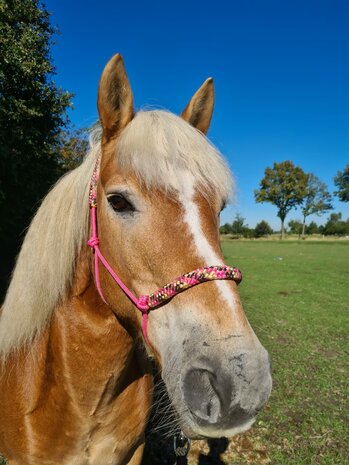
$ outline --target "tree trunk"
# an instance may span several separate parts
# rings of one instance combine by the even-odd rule
[[[304,240],[305,234],[305,226],[306,218],[304,215],[303,219],[302,232],[302,237]]]
[[[281,218],[281,240],[284,240],[285,236],[284,220],[284,218]]]

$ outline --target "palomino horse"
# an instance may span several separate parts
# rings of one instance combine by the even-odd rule
[[[144,433],[152,401],[152,377],[147,356],[152,356],[158,364],[181,428],[189,437],[212,437],[231,436],[249,428],[271,393],[270,359],[246,319],[237,292],[238,270],[224,266],[219,243],[219,212],[231,193],[231,176],[219,153],[205,137],[212,115],[214,95],[212,79],[206,80],[179,117],[163,111],[144,111],[134,114],[132,94],[121,56],[116,54],[105,67],[99,86],[98,105],[101,127],[84,162],[58,182],[43,202],[27,233],[2,310],[0,322],[1,375],[0,382],[0,452],[13,465],[101,465],[140,464],[144,444]],[[177,276],[181,277],[151,297],[138,299],[135,295],[145,295]],[[191,288],[169,300],[187,286]]]

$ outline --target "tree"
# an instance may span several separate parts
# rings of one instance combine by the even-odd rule
[[[230,224],[229,223],[225,223],[225,224],[221,226],[219,230],[220,230],[220,234],[230,234],[232,232],[232,228]]]
[[[332,199],[330,193],[328,192],[326,184],[320,181],[320,179],[312,173],[308,173],[307,176],[306,192],[303,200],[301,210],[303,215],[302,236],[303,238],[305,234],[306,218],[310,215],[315,214],[320,215],[333,208],[331,202]]]
[[[231,230],[232,234],[239,235],[237,236],[242,236],[244,231],[244,228],[246,228],[245,223],[244,225],[245,220],[238,212],[235,216],[235,218],[231,226]]]
[[[318,228],[318,233],[323,235],[325,230],[325,226],[323,225],[319,225]]]
[[[254,230],[254,236],[258,238],[261,237],[267,236],[273,233],[273,231],[268,222],[267,222],[263,220],[257,224]]]
[[[342,172],[338,171],[336,176],[334,178],[334,182],[338,189],[338,190],[333,193],[338,196],[340,200],[344,202],[348,202],[349,200],[349,164],[347,164]]]
[[[302,221],[300,220],[290,220],[288,223],[288,225],[290,229],[290,233],[292,234],[296,234],[300,237],[302,230]]]
[[[342,217],[342,213],[340,212],[338,213],[332,213],[329,218],[328,221],[332,222],[333,223],[337,223],[341,221]]]
[[[68,121],[66,111],[70,104],[71,94],[57,88],[53,80],[54,70],[50,53],[50,48],[54,29],[50,26],[48,13],[38,0],[0,0],[0,214],[1,218],[0,229],[0,238],[3,248],[9,256],[17,250],[19,243],[18,237],[28,224],[39,201],[62,172],[56,157],[56,153],[61,129]],[[1,267],[4,260],[2,256]],[[2,270],[2,276],[6,271]]]
[[[278,211],[277,215],[281,221],[281,236],[283,240],[285,234],[284,223],[286,217],[289,211],[302,203],[306,192],[307,176],[301,168],[296,166],[290,161],[286,161],[279,163],[274,163],[273,168],[267,167],[263,178],[260,183],[260,189],[255,191],[255,198],[256,202],[269,202],[273,204],[277,207]]]
[[[244,225],[242,232],[243,237],[246,238],[250,238],[254,237],[254,229],[250,228],[249,227],[248,225]]]
[[[58,161],[60,165],[64,171],[68,171],[73,169],[80,165],[87,152],[89,144],[88,139],[89,130],[86,128],[74,129],[76,128],[71,128],[67,129],[62,129],[60,136],[60,145],[58,149]]]
[[[331,214],[327,222],[324,227],[323,232],[323,234],[328,235],[336,235],[338,236],[349,235],[349,218],[347,221],[343,221],[342,218],[342,214],[340,213],[335,213]]]
[[[306,226],[305,231],[306,234],[311,235],[319,233],[319,228],[317,224],[313,221],[308,225]]]

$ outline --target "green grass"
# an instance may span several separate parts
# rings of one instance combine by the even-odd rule
[[[259,416],[255,425],[250,431],[233,439],[224,454],[206,457],[209,452],[207,444],[203,441],[193,443],[190,464],[198,464],[198,455],[201,454],[200,464],[251,465],[349,465],[349,390],[348,386],[349,362],[349,242],[269,241],[226,241],[221,242],[226,263],[239,267],[243,273],[243,280],[239,288],[243,304],[249,320],[258,336],[271,355],[273,364],[273,391],[268,405]],[[170,463],[162,459],[161,463]]]
[[[221,243],[226,263],[239,267],[243,273],[243,280],[240,286],[240,293],[245,310],[251,324],[262,342],[271,354],[273,367],[273,391],[268,406],[260,415],[255,426],[247,436],[247,442],[242,457],[234,453],[230,458],[235,458],[233,462],[225,455],[225,463],[257,464],[268,463],[279,465],[349,465],[349,459],[349,392],[348,385],[349,363],[349,242],[272,242],[254,241],[246,242],[225,240]],[[234,445],[228,449],[234,451]],[[263,452],[259,457],[258,451]]]

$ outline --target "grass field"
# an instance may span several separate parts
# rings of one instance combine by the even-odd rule
[[[349,465],[349,246],[349,242],[267,241],[239,241],[225,240],[222,245],[226,263],[240,267],[243,273],[243,281],[239,288],[245,310],[256,333],[272,356],[274,388],[268,406],[259,416],[255,425],[250,431],[233,439],[229,444],[225,441],[212,441],[211,450],[205,441],[194,441],[190,458],[190,465]],[[164,451],[164,443],[159,443],[157,452],[155,442],[149,442],[143,464],[173,464],[173,457]],[[173,450],[170,442],[167,450]]]
[[[240,291],[245,310],[255,331],[271,355],[273,364],[273,392],[267,407],[260,415],[256,424],[250,432],[233,440],[221,456],[221,461],[211,453],[212,459],[201,454],[200,463],[248,464],[299,465],[349,465],[349,254],[349,242],[307,242],[223,241],[222,245],[226,263],[240,267],[244,276]],[[198,463],[195,457],[201,447],[208,453],[208,446],[201,442],[193,446],[192,463]]]

